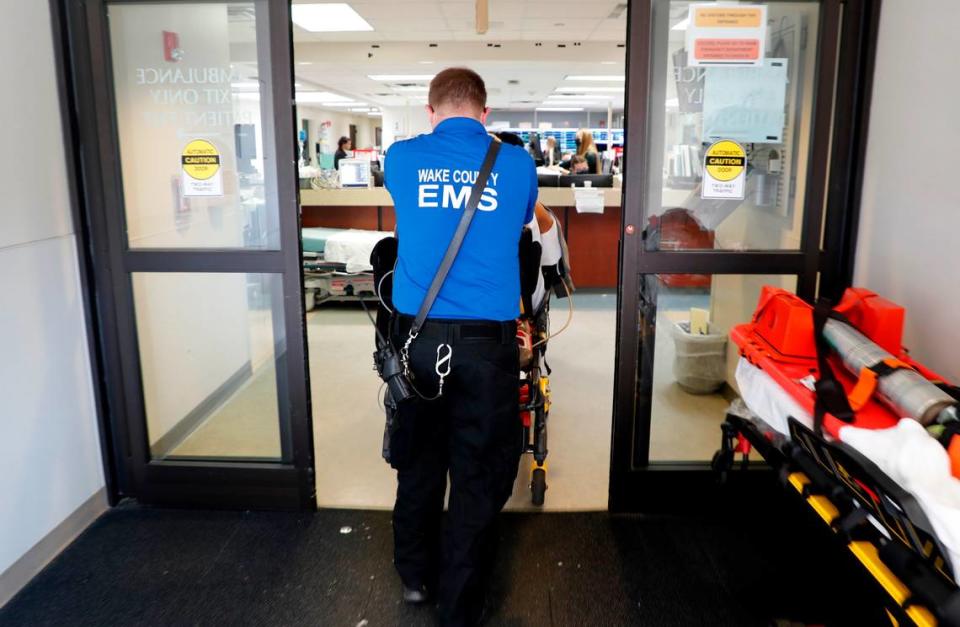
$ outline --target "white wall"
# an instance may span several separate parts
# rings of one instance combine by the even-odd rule
[[[48,2],[30,2],[18,7],[17,19],[0,20],[0,68],[0,81],[5,87],[0,103],[0,118],[9,122],[4,125],[4,150],[0,150],[0,322],[0,500],[0,573],[8,568],[104,486],[89,358],[87,349],[74,230],[71,222],[55,72]]]
[[[960,143],[960,118],[957,113],[960,96],[955,26],[960,20],[960,4],[949,0],[914,0],[910,2],[885,2],[882,7],[863,187],[855,282],[907,307],[905,340],[914,357],[956,381],[960,379],[960,259],[960,187],[957,183],[957,148]]]
[[[429,118],[422,104],[413,104],[406,107],[383,107],[383,148],[387,149],[396,140],[431,132]]]

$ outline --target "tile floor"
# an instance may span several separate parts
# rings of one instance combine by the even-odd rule
[[[384,414],[378,404],[380,381],[372,370],[373,330],[363,311],[351,303],[321,306],[307,315],[315,443],[318,504],[323,507],[391,509],[395,491],[395,475],[380,457]],[[575,313],[570,329],[552,340],[548,356],[552,372],[553,405],[549,426],[550,457],[546,509],[554,511],[604,510],[607,504],[615,352],[616,298],[614,293],[583,293],[575,295]],[[654,412],[651,430],[651,459],[655,461],[709,460],[719,442],[719,425],[729,401],[720,394],[699,396],[686,393],[674,382],[672,371],[674,346],[669,327],[699,299],[660,299],[654,373]],[[269,361],[256,371],[253,379],[219,409],[174,451],[180,455],[229,456],[239,450],[274,454],[277,429],[269,409],[276,400]],[[531,509],[527,484],[530,461],[524,458],[509,510]],[[567,308],[558,300],[553,311],[555,330],[566,321]]]

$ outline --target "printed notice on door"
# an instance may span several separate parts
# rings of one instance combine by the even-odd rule
[[[190,142],[183,150],[181,156],[182,175],[181,176],[183,196],[223,196],[222,170],[219,151],[212,143],[206,140],[198,139]]]
[[[745,199],[745,184],[747,160],[744,148],[737,142],[730,140],[721,140],[711,145],[707,150],[704,157],[703,180],[701,190],[701,199]]]
[[[690,5],[686,38],[686,48],[688,52],[688,65],[693,66],[754,66],[763,64],[765,48],[767,17],[767,5],[734,5],[718,3],[696,3]]]

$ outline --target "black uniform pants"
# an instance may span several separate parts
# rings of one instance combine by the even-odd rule
[[[496,542],[495,519],[512,492],[522,448],[522,426],[518,413],[518,354],[515,322],[449,321],[429,319],[409,352],[415,387],[427,398],[436,394],[438,382],[436,370],[439,344],[447,344],[452,348],[451,369],[445,381],[442,397],[431,402],[418,398],[401,404],[398,416],[399,427],[391,439],[392,463],[398,471],[398,490],[394,513],[395,565],[405,585],[412,587],[424,585],[438,593],[441,621],[448,625],[473,625],[479,620]],[[412,318],[402,315],[393,323],[393,343],[398,349],[404,345]],[[440,534],[448,471],[451,483],[447,521]]]

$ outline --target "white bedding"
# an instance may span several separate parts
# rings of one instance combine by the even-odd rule
[[[839,434],[840,439],[876,464],[885,474],[916,498],[948,554],[955,576],[960,572],[960,480],[952,476],[947,452],[919,423],[909,418],[903,418],[897,425],[888,429],[874,430],[848,426],[841,427]],[[736,378],[742,399],[750,410],[778,432],[788,436],[787,418],[791,416],[812,429],[812,416],[807,412],[765,372],[741,358],[736,370]]]
[[[329,262],[345,264],[347,273],[356,273],[373,270],[370,261],[370,256],[376,244],[384,238],[392,236],[391,232],[348,229],[331,235],[326,241],[324,251],[324,259]]]

